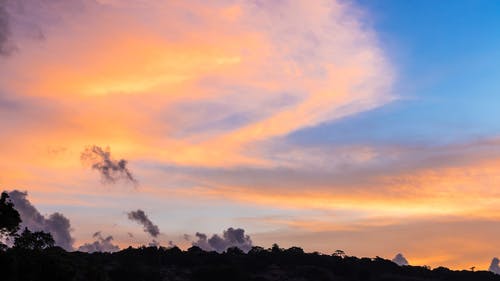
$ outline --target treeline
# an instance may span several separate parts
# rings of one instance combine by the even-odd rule
[[[452,271],[445,268],[437,268],[432,270],[427,267],[409,266],[399,266],[388,260],[380,258],[375,259],[313,253],[305,253],[299,248],[281,249],[276,245],[269,249],[254,247],[246,254],[237,248],[230,248],[225,253],[206,252],[194,246],[184,252],[176,247],[170,248],[156,247],[129,248],[113,253],[96,253],[68,252],[58,247],[50,247],[43,249],[28,249],[20,247],[13,247],[0,252],[1,280],[7,281],[66,280],[114,280],[119,281],[164,280],[211,280],[252,281],[305,280],[317,281],[338,280],[365,280],[369,281],[396,280],[446,280],[453,281],[468,280],[473,281],[500,280],[500,276],[486,271]]]
[[[408,281],[430,280],[455,281],[467,280],[474,281],[500,280],[500,276],[488,271],[454,271],[441,267],[432,270],[428,267],[408,266],[399,266],[392,262],[381,258],[359,258],[346,256],[343,251],[338,250],[331,255],[316,253],[305,253],[301,248],[295,247],[284,249],[275,244],[270,248],[252,247],[247,254],[238,248],[229,248],[224,253],[207,252],[196,246],[183,251],[177,247],[153,247],[129,248],[113,253],[101,253],[68,252],[61,248],[54,246],[54,240],[49,233],[39,231],[33,232],[26,228],[19,234],[20,217],[14,206],[8,199],[8,195],[4,191],[0,198],[0,235],[2,240],[11,242],[6,244],[0,244],[0,281],[36,281],[40,280],[61,281],[71,280],[76,281],[84,280],[95,281],[183,281],[187,280],[200,281],[223,280],[240,281],[279,281],[284,280],[307,281],[350,280],[383,281],[397,280]]]

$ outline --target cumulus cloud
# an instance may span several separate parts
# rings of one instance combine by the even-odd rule
[[[97,238],[95,239],[97,240],[91,243],[86,243],[78,248],[78,251],[85,252],[93,253],[94,252],[115,252],[120,250],[118,246],[112,243],[113,237],[110,235],[104,238],[101,234],[101,232],[99,231],[93,234],[93,238]]]
[[[51,233],[55,241],[55,245],[63,248],[66,250],[73,250],[73,244],[74,240],[71,235],[71,225],[69,219],[62,214],[57,212],[49,215],[47,217],[43,215],[31,204],[27,198],[28,193],[15,190],[8,193],[15,207],[19,212],[22,220],[21,229],[26,227],[32,231],[42,231]]]
[[[147,216],[143,210],[139,209],[138,210],[129,212],[127,215],[130,220],[135,221],[143,226],[144,231],[153,237],[157,237],[159,235],[160,231],[157,225],[154,224]]]
[[[393,262],[400,266],[404,266],[409,265],[408,261],[407,260],[402,253],[399,253],[392,259],[392,263]]]
[[[231,227],[223,232],[222,236],[215,234],[208,238],[206,234],[197,232],[195,235],[198,240],[192,243],[193,246],[197,246],[206,251],[215,251],[220,253],[225,251],[231,247],[239,247],[242,251],[247,252],[252,248],[252,241],[249,235],[245,235],[244,229],[239,228],[235,229]]]
[[[131,172],[127,167],[127,160],[124,159],[116,160],[112,158],[111,153],[109,147],[105,149],[95,145],[85,147],[85,150],[81,154],[81,161],[85,164],[91,167],[91,169],[98,171],[100,173],[103,183],[114,183],[121,179],[125,180],[134,184],[138,183],[134,177]]]
[[[500,260],[496,257],[494,258],[493,258],[490,265],[488,270],[496,274],[500,274],[500,265],[499,267]]]

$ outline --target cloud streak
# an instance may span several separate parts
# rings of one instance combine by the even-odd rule
[[[155,238],[156,238],[160,233],[159,227],[152,222],[148,217],[143,210],[139,209],[138,210],[129,212],[127,215],[129,220],[135,221],[143,226],[143,230],[150,235]]]
[[[127,167],[127,161],[124,159],[116,160],[111,157],[111,153],[109,148],[104,149],[98,146],[94,145],[85,148],[80,157],[82,162],[100,173],[102,181],[105,183],[115,183],[119,180],[122,179],[135,185],[139,183],[134,177],[131,172]]]

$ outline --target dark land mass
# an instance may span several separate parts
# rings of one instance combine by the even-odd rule
[[[488,271],[454,271],[441,267],[432,270],[428,267],[412,266],[399,266],[391,261],[380,258],[360,258],[347,256],[343,251],[337,250],[331,255],[316,253],[306,253],[299,247],[284,249],[275,244],[269,249],[255,246],[247,253],[236,247],[228,248],[222,253],[204,251],[195,245],[184,252],[176,247],[169,248],[155,247],[128,248],[115,253],[96,252],[92,253],[80,252],[67,252],[63,248],[55,246],[55,241],[50,232],[32,231],[26,227],[21,231],[21,217],[6,191],[1,193],[0,201],[0,241],[7,240],[13,245],[7,245],[0,242],[0,281],[36,281],[40,280],[61,281],[173,281],[183,281],[187,280],[200,281],[279,281],[283,280],[304,281],[327,281],[331,280],[346,281],[360,280],[365,281],[424,281],[428,280],[443,281],[459,281],[463,280],[478,281],[500,281],[500,276]],[[111,239],[111,236],[103,240]]]
[[[51,247],[43,249],[29,249],[16,247],[0,250],[0,280],[6,281],[15,280],[25,281],[48,280],[89,280],[93,281],[108,280],[124,281],[159,280],[166,281],[181,280],[229,280],[234,281],[243,280],[264,281],[268,280],[321,281],[333,280],[344,281],[358,280],[375,281],[388,281],[392,280],[411,281],[437,280],[450,281],[468,280],[473,281],[500,280],[500,276],[488,271],[453,271],[442,267],[433,269],[417,266],[399,266],[392,262],[381,258],[358,258],[336,254],[330,255],[315,253],[305,253],[299,248],[282,249],[275,245],[269,249],[254,246],[247,255],[237,248],[229,248],[225,253],[206,252],[194,246],[184,252],[176,247],[170,248],[156,247],[129,248],[113,253],[97,253],[68,252],[58,247]]]

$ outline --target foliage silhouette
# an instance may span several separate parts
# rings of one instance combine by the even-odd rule
[[[454,271],[441,267],[431,270],[425,267],[413,266],[399,266],[389,260],[378,258],[360,258],[349,256],[342,257],[315,253],[305,253],[298,247],[283,249],[276,247],[266,249],[255,246],[246,254],[233,248],[223,253],[206,252],[197,247],[192,247],[185,252],[178,248],[150,247],[134,248],[130,247],[116,253],[99,253],[67,252],[58,247],[44,247],[35,249],[14,247],[0,253],[0,264],[2,268],[0,279],[4,281],[36,280],[61,280],[126,281],[147,280],[156,281],[173,280],[182,281],[186,280],[207,281],[211,280],[252,281],[276,281],[280,280],[323,281],[335,280],[354,281],[393,281],[397,280],[420,281],[466,281],[500,281],[500,275],[485,271]]]
[[[42,250],[48,248],[54,247],[55,242],[51,234],[41,231],[32,232],[26,227],[20,235],[16,237],[14,243],[14,247],[17,248],[32,250]]]
[[[14,208],[14,204],[10,201],[8,193],[4,191],[1,195],[0,200],[0,238],[5,236],[9,237],[10,236],[14,236],[19,229],[19,227],[21,220],[19,212]]]

